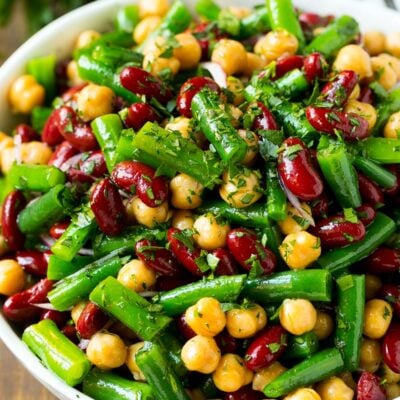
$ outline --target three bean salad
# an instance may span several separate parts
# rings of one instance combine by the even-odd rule
[[[210,399],[239,400],[277,399],[292,400],[390,400],[400,396],[400,92],[400,33],[360,32],[358,22],[350,16],[317,15],[294,8],[291,0],[268,0],[256,7],[222,7],[212,0],[197,0],[193,17],[182,0],[141,0],[118,11],[113,30],[103,33],[87,29],[78,36],[70,59],[58,60],[51,54],[28,61],[25,74],[14,81],[9,90],[9,103],[22,122],[12,132],[0,133],[0,201],[2,205],[0,245],[0,290],[4,315],[22,334],[22,340],[46,366],[66,382],[96,400],[191,400]]]

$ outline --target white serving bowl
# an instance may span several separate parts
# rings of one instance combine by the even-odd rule
[[[35,57],[55,53],[61,59],[69,55],[78,34],[84,29],[94,29],[102,31],[111,28],[113,19],[118,9],[124,5],[135,3],[135,0],[100,0],[72,12],[60,18],[43,29],[24,44],[8,59],[0,69],[0,130],[10,132],[15,124],[16,119],[11,113],[7,100],[8,89],[13,81],[24,72],[27,61]],[[390,10],[368,3],[346,0],[295,0],[296,6],[309,11],[325,14],[348,14],[353,16],[359,21],[363,31],[375,29],[385,32],[399,31],[400,14]],[[0,312],[0,337],[6,345],[32,375],[51,391],[54,395],[63,400],[71,400],[75,399],[86,400],[91,399],[77,390],[68,386],[54,374],[43,366],[24,344]],[[263,0],[217,0],[220,5],[243,5],[250,6],[261,3]],[[195,4],[195,0],[186,0],[189,5]]]

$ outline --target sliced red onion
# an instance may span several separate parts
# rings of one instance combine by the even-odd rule
[[[93,249],[85,248],[81,248],[78,253],[80,255],[89,256],[93,256],[94,254],[94,253]]]
[[[211,75],[214,80],[220,87],[225,88],[227,87],[227,75],[220,65],[218,63],[214,62],[204,62],[200,64],[203,68],[209,71]]]
[[[35,304],[31,304],[34,306],[41,309],[55,311],[59,311],[50,303],[37,303]]]
[[[47,234],[41,234],[40,237],[44,244],[50,248],[53,246],[56,241],[54,238]]]
[[[132,196],[128,194],[122,190],[119,190],[119,193],[122,198],[129,198]]]
[[[83,351],[85,351],[87,348],[89,344],[90,340],[88,339],[81,339],[78,345],[79,348]]]
[[[81,159],[84,153],[80,153],[78,154],[73,156],[66,160],[60,167],[60,169],[64,172],[68,171],[70,168],[75,166]]]

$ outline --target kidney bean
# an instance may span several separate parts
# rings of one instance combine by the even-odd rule
[[[225,330],[215,336],[215,339],[219,348],[220,349],[222,354],[229,353],[237,353],[239,349],[240,341],[236,338],[233,337]]]
[[[189,276],[179,277],[175,277],[159,276],[157,279],[156,286],[156,290],[159,291],[167,291],[172,290],[178,287],[183,286],[190,283],[194,281],[193,277],[188,275]]]
[[[125,209],[120,195],[117,188],[112,184],[109,178],[105,178],[95,185],[90,198],[90,205],[95,217],[97,223],[102,232],[108,235],[116,235],[121,232],[124,226]]]
[[[20,124],[15,128],[14,135],[15,137],[19,137],[21,142],[21,143],[25,143],[37,140],[39,140],[39,136],[37,132],[30,126],[26,124]]]
[[[16,251],[24,247],[25,236],[20,230],[17,223],[17,218],[20,211],[24,208],[26,204],[26,200],[22,192],[16,190],[9,193],[6,197],[3,203],[2,208],[1,220],[2,226],[2,233],[7,244],[10,250]]]
[[[317,78],[323,78],[324,76],[327,65],[325,58],[319,53],[313,53],[308,55],[304,59],[304,73],[309,83],[313,83]]]
[[[9,319],[16,322],[22,322],[29,321],[39,316],[43,310],[33,305],[35,304],[39,304],[47,301],[47,296],[54,284],[54,282],[44,278],[30,288],[24,291],[11,296],[4,302],[3,309],[4,315]]]
[[[184,241],[181,240],[180,236],[182,233],[179,229],[175,228],[170,228],[167,232],[167,239],[170,245],[170,249],[177,259],[192,275],[197,276],[202,276],[203,274],[199,268],[197,262],[200,257],[201,252],[199,248],[196,248],[190,238]]]
[[[109,319],[108,317],[98,306],[91,302],[86,304],[86,305],[80,315],[76,324],[76,328],[81,338],[85,339],[89,339],[97,332],[103,328]]]
[[[136,243],[135,247],[135,251],[137,256],[141,260],[151,269],[160,275],[173,277],[182,275],[182,269],[179,267],[178,262],[172,253],[172,252],[165,248],[160,246],[155,242],[149,240],[143,239]]]
[[[215,274],[218,276],[225,275],[234,275],[238,273],[237,265],[235,260],[231,253],[225,248],[218,248],[212,252],[212,255],[219,259],[218,264],[215,270]]]
[[[170,100],[172,96],[171,92],[165,85],[162,81],[153,75],[146,71],[140,68],[130,66],[132,67],[126,67],[121,71],[120,75],[120,79],[122,86],[134,93],[140,95],[144,95],[150,99],[154,97],[161,103],[165,103]]]
[[[104,156],[101,150],[97,150],[89,153],[87,157],[84,157],[78,161],[78,166],[80,170],[89,175],[93,177],[98,178],[103,177],[107,172],[107,168]]]
[[[229,393],[225,393],[224,400],[260,400],[264,398],[263,394],[261,392],[253,390],[251,385],[248,385],[241,388],[237,391]]]
[[[324,27],[328,25],[332,20],[334,17],[330,15],[324,16],[314,13],[301,13],[299,16],[299,20],[301,25],[304,30],[313,31],[315,28],[320,27]]]
[[[314,228],[315,233],[319,237],[324,248],[329,248],[342,247],[352,243],[360,241],[365,237],[366,231],[364,224],[360,221],[355,223],[345,220],[344,216],[337,215],[319,221]]]
[[[398,318],[400,318],[400,286],[393,284],[388,283],[383,285],[382,285],[378,293],[379,296],[387,301],[392,305],[394,313],[397,317]]]
[[[218,28],[218,27],[207,22],[200,22],[195,26],[193,30],[193,34],[199,42],[202,52],[202,60],[205,61],[209,60],[210,56],[210,49],[213,43],[227,36]]]
[[[154,172],[154,169],[144,164],[137,161],[122,161],[115,166],[113,170],[111,175],[112,179],[117,186],[121,189],[129,193],[136,193],[136,187],[139,177],[143,174],[147,176],[153,176]]]
[[[188,118],[192,117],[191,105],[193,97],[202,89],[206,87],[209,89],[218,93],[220,92],[220,88],[218,84],[212,79],[207,77],[193,77],[188,80],[181,86],[179,94],[177,100],[177,108],[180,114]]]
[[[360,95],[358,99],[360,102],[367,103],[373,105],[375,102],[375,97],[374,93],[370,87],[368,86],[362,86],[360,91]]]
[[[364,204],[357,208],[356,209],[357,216],[364,225],[367,226],[374,220],[376,216],[376,212],[374,208],[368,204]]]
[[[73,156],[77,154],[78,154],[78,150],[71,145],[68,141],[63,141],[62,143],[57,146],[48,163],[48,165],[52,165],[58,168],[59,168],[69,159]]]
[[[138,180],[136,189],[138,197],[149,207],[156,207],[160,205],[167,200],[168,196],[169,190],[168,182],[164,176],[155,176],[155,174],[151,177],[147,175],[142,174]]]
[[[352,141],[368,137],[369,133],[369,127],[368,123],[365,119],[354,113],[346,113],[341,111],[311,106],[306,107],[306,116],[311,125],[318,131],[332,135],[336,135],[336,131],[340,131],[342,133],[345,140]]]
[[[16,259],[19,264],[26,272],[35,276],[41,277],[45,277],[47,273],[47,269],[48,263],[46,258],[43,253],[35,250],[21,250],[16,253]]]
[[[378,208],[384,204],[384,197],[382,191],[378,185],[363,174],[357,171],[359,187],[361,196],[364,202],[366,202],[372,205],[376,208]]]
[[[185,318],[185,314],[183,314],[177,319],[177,323],[178,329],[181,334],[185,340],[189,340],[197,335],[187,323]]]
[[[279,127],[273,115],[266,105],[259,101],[251,104],[248,108],[248,111],[254,110],[257,114],[254,119],[252,126],[252,130],[256,131],[261,130],[279,130]]]
[[[58,222],[56,223],[50,228],[49,233],[52,238],[57,240],[58,239],[59,239],[68,227],[70,225],[70,221],[61,221],[63,222]]]
[[[400,189],[400,170],[398,166],[399,165],[390,165],[386,167],[392,174],[396,176],[396,181],[394,185],[390,188],[382,188],[383,193],[388,196],[391,196],[389,197],[395,196],[399,193]]]
[[[76,344],[80,343],[77,335],[77,331],[74,325],[66,325],[62,328],[61,332],[72,342]]]
[[[315,200],[323,193],[323,183],[321,178],[312,165],[309,151],[301,139],[294,137],[290,137],[284,141],[282,146],[283,151],[279,153],[278,160],[278,172],[280,177],[287,188],[296,196],[305,201]]]
[[[363,372],[360,377],[357,384],[356,392],[357,396],[357,400],[385,400],[387,399],[385,391],[378,378],[375,374],[368,372]]]
[[[276,64],[275,70],[275,74],[274,78],[278,79],[287,73],[295,69],[301,69],[303,66],[304,61],[304,57],[300,55],[283,55],[277,59]]]
[[[250,271],[253,266],[258,264],[262,269],[264,274],[271,274],[276,267],[277,262],[274,253],[268,248],[262,245],[254,232],[244,228],[232,229],[228,234],[227,239],[227,245],[234,258],[242,267],[248,271]]]
[[[320,97],[322,101],[327,102],[332,104],[332,106],[339,107],[343,106],[346,102],[358,82],[358,77],[357,73],[351,70],[346,70],[339,73],[331,80],[325,84],[321,91]]]
[[[70,314],[67,312],[62,312],[54,310],[43,310],[41,315],[40,318],[41,320],[48,319],[49,319],[56,323],[56,324],[60,329],[63,327],[70,317]]]
[[[154,108],[147,103],[133,103],[128,109],[127,116],[125,120],[125,124],[128,128],[132,128],[136,131],[140,130],[146,122],[153,122],[160,121],[160,118],[156,112]]]
[[[378,274],[399,273],[400,269],[400,250],[382,246],[377,249],[369,256],[362,263],[367,266],[369,272]]]
[[[329,199],[326,193],[322,191],[322,194],[315,200],[311,202],[312,216],[315,218],[325,218],[327,215],[329,208]]]
[[[384,338],[383,337],[382,348],[383,358],[385,362],[393,372],[400,374],[400,324],[396,323],[391,325],[388,330]]]
[[[59,117],[59,109],[55,109],[47,120],[42,131],[41,140],[51,146],[57,145],[64,141],[64,137],[62,136],[58,125]]]
[[[264,368],[270,365],[274,362],[277,361],[284,351],[287,345],[287,335],[284,329],[279,325],[274,325],[266,328],[258,334],[250,344],[246,352],[245,358],[245,363],[246,367],[254,371]]]

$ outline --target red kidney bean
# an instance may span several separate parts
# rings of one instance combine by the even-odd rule
[[[390,188],[382,188],[383,193],[386,195],[391,196],[395,196],[399,193],[400,189],[400,170],[398,166],[399,165],[391,165],[387,166],[387,168],[392,174],[396,176],[396,181],[394,185]]]
[[[387,247],[379,247],[369,256],[362,263],[367,266],[369,272],[373,273],[378,274],[399,273],[400,269],[400,250]]]
[[[329,210],[329,199],[325,192],[321,192],[323,193],[315,200],[311,202],[311,204],[312,214],[314,218],[324,218],[326,217]]]
[[[192,275],[197,276],[202,276],[203,274],[199,268],[197,261],[200,257],[201,250],[195,247],[192,241],[188,237],[188,240],[182,241],[180,237],[182,233],[179,229],[175,228],[170,228],[167,232],[167,239],[170,245],[170,249],[177,259]],[[190,242],[190,248],[188,245]]]
[[[78,154],[78,150],[71,145],[68,141],[63,141],[62,143],[57,146],[48,163],[48,165],[52,165],[58,168],[60,168],[64,163],[65,162],[73,156],[77,154]]]
[[[76,324],[76,328],[81,338],[85,339],[89,339],[97,332],[103,328],[109,319],[107,315],[96,305],[94,303],[88,302],[85,307],[81,313]]]
[[[378,295],[379,297],[384,299],[390,303],[392,305],[394,313],[397,317],[398,318],[400,318],[400,286],[393,284],[383,284],[379,290]]]
[[[227,245],[234,258],[242,267],[248,271],[250,271],[253,266],[258,264],[266,275],[272,273],[276,267],[277,262],[274,253],[269,249],[261,244],[254,232],[244,228],[237,228],[232,230],[228,233],[227,240]]]
[[[55,109],[47,120],[44,126],[41,137],[42,141],[46,143],[51,146],[57,145],[64,141],[64,137],[62,136],[58,125],[59,117],[59,113],[58,109]]]
[[[376,212],[374,208],[368,204],[364,204],[357,208],[356,209],[357,216],[364,225],[367,226],[374,220],[376,216]]]
[[[215,339],[219,348],[220,349],[222,354],[231,353],[237,353],[239,349],[240,341],[236,338],[233,337],[225,330],[218,334],[215,338]]]
[[[257,102],[252,104],[248,107],[248,111],[255,110],[257,114],[254,119],[252,126],[252,130],[256,131],[261,130],[279,130],[279,127],[273,115],[266,105],[261,102]],[[258,114],[259,110],[261,112]]]
[[[238,273],[238,270],[236,262],[233,256],[227,249],[223,248],[219,248],[212,252],[213,256],[219,259],[218,264],[215,270],[215,274],[218,276],[225,275],[234,275]]]
[[[330,15],[324,16],[314,13],[301,13],[299,16],[299,20],[303,29],[305,30],[312,31],[316,28],[319,27],[324,27],[328,25],[332,20],[334,17]]]
[[[172,96],[170,91],[161,80],[156,77],[148,72],[140,68],[136,67],[125,67],[120,74],[120,80],[123,87],[138,95],[144,95],[149,98],[155,98],[162,103],[165,103],[170,100]]]
[[[37,132],[30,126],[26,124],[20,124],[15,128],[14,135],[14,136],[19,137],[21,142],[22,143],[26,143],[32,141],[39,140],[39,136]]]
[[[218,93],[220,92],[220,88],[218,84],[212,79],[208,77],[193,77],[188,80],[181,86],[179,94],[177,100],[177,108],[180,114],[188,118],[192,117],[191,103],[194,96],[202,89],[207,87],[209,89]]]
[[[379,186],[363,174],[357,171],[360,193],[363,201],[368,203],[372,205],[376,208],[378,208],[384,204],[384,198],[383,193]]]
[[[276,62],[275,74],[274,78],[278,79],[287,73],[295,69],[301,69],[303,66],[304,61],[304,57],[299,55],[284,55],[280,57],[279,57]]]
[[[137,194],[141,201],[149,207],[156,207],[160,205],[167,200],[168,196],[169,190],[168,182],[164,176],[150,176],[142,174],[139,178],[137,184],[136,188]]]
[[[137,161],[122,161],[115,166],[112,172],[111,176],[115,184],[121,189],[129,193],[136,193],[136,187],[139,177],[143,174],[147,176],[154,176],[154,169],[144,164]]]
[[[300,138],[290,137],[284,141],[282,146],[283,151],[279,153],[278,160],[278,172],[280,177],[287,188],[296,196],[305,201],[315,200],[323,193],[323,182],[319,175],[315,170],[311,162],[310,152]]]
[[[30,288],[24,291],[11,296],[4,302],[3,309],[4,315],[9,319],[16,322],[23,322],[34,319],[40,315],[43,310],[33,305],[42,303],[47,301],[47,296],[54,284],[54,282],[44,278]]]
[[[311,106],[306,107],[306,116],[311,125],[318,131],[332,135],[336,135],[336,131],[342,132],[344,139],[350,141],[367,138],[369,134],[369,127],[368,123],[365,119],[354,113],[346,113],[341,111]]]
[[[368,86],[362,86],[360,92],[359,98],[357,99],[361,102],[366,103],[373,105],[375,102],[375,97],[374,93],[370,87]]]
[[[202,52],[202,60],[209,60],[210,56],[209,52],[212,44],[227,36],[219,29],[219,28],[206,22],[200,22],[195,26],[193,30],[193,34],[199,42]]]
[[[167,291],[172,290],[178,287],[183,286],[190,283],[194,281],[193,277],[191,276],[179,277],[173,277],[161,276],[157,278],[156,286],[156,290],[159,291]]]
[[[2,233],[7,244],[10,250],[16,251],[24,247],[25,236],[20,230],[17,223],[17,217],[20,211],[24,208],[26,204],[26,200],[22,192],[18,191],[11,191],[6,197],[3,203],[2,208],[1,220],[2,226]]]
[[[45,277],[47,273],[48,262],[46,258],[43,253],[35,250],[21,250],[16,253],[16,260],[23,269],[27,272],[35,276],[41,277]]]
[[[245,359],[245,363],[246,367],[254,371],[264,368],[270,365],[274,362],[277,361],[284,351],[287,345],[287,335],[284,329],[279,325],[277,325],[268,327],[259,333],[256,337],[250,344],[246,352]]]
[[[385,400],[387,399],[385,391],[379,380],[377,376],[372,373],[368,372],[363,372],[360,377],[357,384],[356,392],[357,396],[357,400]]]
[[[95,185],[90,198],[90,205],[95,217],[97,223],[102,232],[108,235],[116,235],[120,233],[124,226],[125,209],[120,195],[117,188],[112,184],[109,178],[105,178]]]
[[[143,239],[136,243],[135,247],[135,251],[138,258],[142,261],[151,269],[160,275],[173,277],[182,275],[182,270],[178,264],[178,262],[174,256],[171,251],[159,245],[155,242],[149,240]]]
[[[62,312],[54,310],[43,310],[41,315],[40,318],[41,320],[48,319],[49,319],[56,323],[56,324],[60,329],[63,327],[70,317],[70,314],[67,312]]]
[[[263,394],[259,391],[257,391],[253,390],[251,385],[249,385],[241,388],[237,391],[229,393],[225,393],[224,400],[260,400],[264,398]]]
[[[396,324],[392,324],[389,328],[383,340],[382,347],[383,358],[385,362],[393,372],[400,374],[400,324]]]
[[[197,335],[187,323],[185,318],[185,314],[182,314],[177,320],[177,326],[179,331],[185,340],[189,340]]]
[[[133,103],[128,109],[127,115],[125,120],[125,124],[128,128],[132,128],[136,131],[140,130],[146,122],[153,122],[160,121],[160,118],[156,112],[154,108],[147,103]]]
[[[342,247],[352,243],[360,241],[365,237],[366,231],[364,224],[360,221],[355,223],[345,220],[344,216],[337,215],[319,221],[314,228],[315,233],[319,237],[324,248],[329,248]]]
[[[101,150],[97,150],[89,153],[87,157],[83,157],[82,159],[78,161],[78,166],[80,170],[89,175],[93,177],[98,178],[103,177],[107,172],[107,168],[104,156]]]
[[[304,59],[304,73],[309,83],[313,83],[317,78],[324,78],[325,70],[327,66],[327,63],[324,57],[319,53],[313,53],[308,55]]]
[[[346,102],[358,82],[358,77],[357,73],[351,70],[346,70],[339,73],[322,88],[320,98],[323,102],[331,103],[332,106],[339,107],[343,106]]]
[[[80,343],[77,335],[77,331],[74,325],[66,325],[62,328],[61,332],[72,342],[76,344]]]
[[[70,168],[67,172],[67,180],[72,183],[75,184],[81,184],[83,185],[88,184],[92,184],[95,180],[95,178],[76,168]]]
[[[70,221],[61,221],[63,222],[58,222],[56,223],[51,227],[49,232],[51,237],[57,240],[58,239],[59,239],[68,227],[70,225]]]

